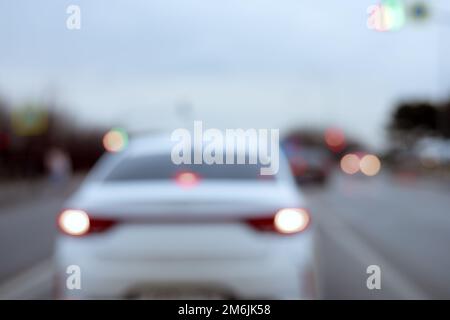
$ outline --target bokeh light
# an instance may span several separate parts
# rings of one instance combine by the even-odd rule
[[[378,157],[374,155],[370,154],[366,154],[368,155],[363,156],[359,164],[359,165],[361,172],[368,176],[375,176],[380,171],[381,167],[381,163]]]
[[[122,150],[127,146],[128,142],[128,136],[125,130],[119,128],[115,128],[106,133],[103,139],[103,144],[105,149],[109,152],[118,152]]]
[[[89,229],[90,225],[90,221],[88,216],[86,212],[79,210],[66,210],[59,216],[58,223],[61,229],[66,233],[72,235],[81,235],[86,233]]]
[[[305,229],[308,225],[310,220],[309,215],[305,210],[301,209],[283,209],[278,211],[275,217],[274,221],[276,229],[280,232],[288,234],[291,233],[299,232]]]
[[[345,136],[342,130],[337,128],[330,128],[325,131],[325,141],[329,148],[333,150],[334,151],[338,151],[342,150],[345,145]]]
[[[394,31],[399,29],[404,26],[406,19],[405,9],[402,1],[398,0],[382,0],[382,17],[383,23],[382,21],[384,31]]]
[[[340,162],[341,169],[346,173],[349,174],[353,174],[357,173],[360,169],[360,161],[359,157],[355,154],[345,154],[347,155],[343,156]]]
[[[379,32],[393,31],[398,30],[404,26],[406,21],[406,12],[405,7],[401,0],[382,0],[380,4],[370,5],[367,11],[369,15],[368,23],[368,27],[375,30]]]
[[[195,186],[199,183],[200,179],[198,175],[195,173],[187,171],[183,171],[178,173],[175,178],[176,179],[176,183],[181,187],[186,188],[190,188]]]

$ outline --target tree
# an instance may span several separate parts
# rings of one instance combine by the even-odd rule
[[[425,101],[421,101],[417,102],[405,102],[400,104],[396,109],[393,114],[390,125],[390,130],[396,130],[405,131],[418,130],[432,132],[436,132],[438,128],[437,122],[438,118],[438,109],[430,103]]]

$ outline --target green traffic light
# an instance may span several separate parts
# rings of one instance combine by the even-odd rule
[[[392,31],[400,29],[404,25],[406,20],[405,9],[403,1],[399,0],[382,0],[381,5],[383,10],[383,14],[384,24],[388,31]]]

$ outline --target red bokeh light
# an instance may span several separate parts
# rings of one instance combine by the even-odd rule
[[[191,188],[199,184],[200,180],[200,179],[199,175],[193,172],[185,171],[181,171],[183,172],[178,172],[175,176],[175,180],[177,184],[181,187],[186,188]]]
[[[341,129],[335,128],[330,128],[325,131],[325,133],[324,138],[327,145],[331,150],[335,152],[340,151],[345,147],[345,137],[344,133]]]

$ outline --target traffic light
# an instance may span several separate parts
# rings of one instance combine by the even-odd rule
[[[368,8],[367,12],[369,16],[367,23],[368,28],[379,32],[394,31],[400,29],[405,23],[406,18],[405,9],[402,1],[398,0],[382,0],[379,4],[373,5]]]
[[[429,16],[429,9],[426,3],[424,2],[417,2],[412,5],[409,11],[409,15],[412,20],[417,21],[426,21]]]
[[[384,21],[384,25],[387,31],[394,31],[400,29],[405,23],[406,19],[405,8],[402,0],[382,0],[381,2],[383,19]]]

